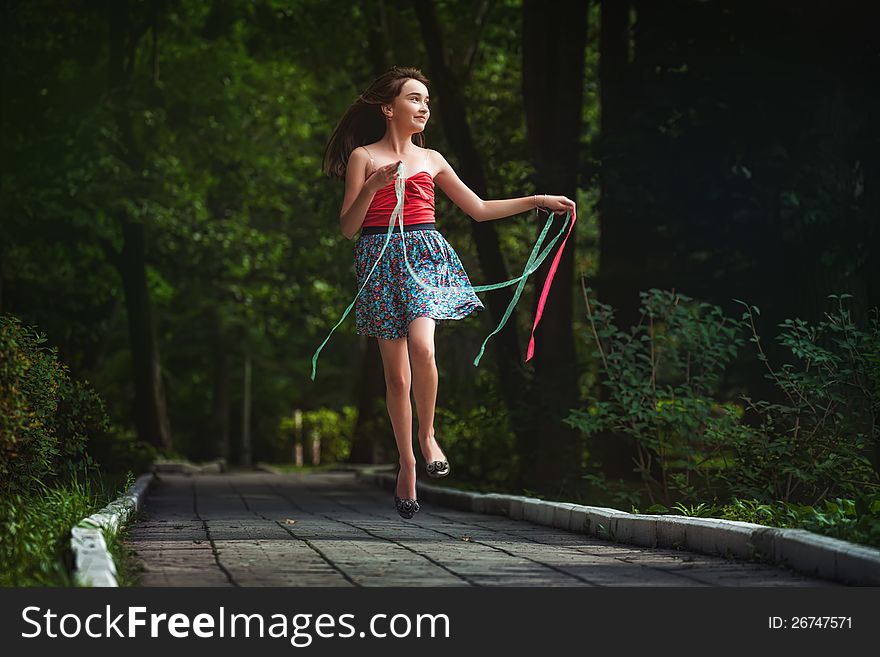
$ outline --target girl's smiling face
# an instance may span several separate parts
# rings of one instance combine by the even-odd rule
[[[393,118],[418,130],[423,130],[430,115],[428,89],[424,84],[414,79],[408,79],[402,87],[400,95],[396,99],[393,107],[394,113]]]

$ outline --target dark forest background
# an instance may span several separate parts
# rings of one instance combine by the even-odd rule
[[[310,380],[312,355],[355,295],[352,244],[338,230],[342,185],[321,176],[320,157],[335,123],[368,82],[392,65],[419,67],[431,81],[432,115],[426,145],[443,153],[466,183],[484,199],[560,193],[578,201],[578,222],[562,259],[529,363],[523,362],[539,291],[552,257],[531,277],[522,300],[478,367],[471,364],[485,336],[499,323],[513,289],[484,293],[487,312],[437,328],[438,436],[461,482],[474,487],[592,500],[614,482],[637,487],[653,475],[668,504],[674,468],[690,472],[653,441],[674,429],[681,450],[704,449],[717,411],[694,424],[665,418],[658,432],[657,366],[619,370],[637,391],[652,385],[651,418],[627,426],[640,404],[604,385],[610,372],[596,346],[649,326],[646,344],[658,337],[645,303],[655,298],[659,330],[672,337],[675,307],[694,308],[681,333],[715,373],[705,388],[686,387],[689,395],[735,411],[738,424],[723,429],[743,473],[772,441],[797,436],[783,426],[793,407],[778,409],[773,432],[744,397],[784,405],[790,393],[767,370],[802,363],[806,346],[776,339],[787,319],[814,328],[836,311],[866,338],[856,350],[859,370],[837,370],[834,385],[858,381],[866,395],[857,407],[841,396],[813,431],[835,445],[860,435],[850,456],[866,467],[858,486],[877,485],[877,354],[871,334],[872,309],[880,307],[880,127],[880,56],[873,3],[720,0],[549,2],[521,0],[327,2],[318,0],[110,1],[2,1],[0,311],[44,333],[74,377],[89,382],[105,402],[110,425],[92,445],[98,461],[155,452],[198,460],[223,457],[233,464],[293,461],[297,445],[321,441],[323,462],[392,462],[395,458],[376,341],[355,334],[351,315],[320,354],[315,382]],[[520,273],[545,218],[533,213],[478,225],[438,193],[436,220],[477,286],[507,280]],[[589,321],[587,299],[615,311],[604,325]],[[716,329],[728,320],[744,331],[739,342]],[[816,468],[831,448],[823,447],[800,471]],[[753,495],[787,496],[755,485]],[[697,494],[679,479],[676,495]],[[667,304],[648,290],[669,292]],[[756,482],[771,466],[755,467]]]

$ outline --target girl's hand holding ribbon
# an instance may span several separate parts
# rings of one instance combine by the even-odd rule
[[[378,168],[369,176],[364,184],[370,192],[376,192],[397,179],[397,171],[400,161],[391,163]]]
[[[541,207],[552,212],[565,212],[570,211],[574,212],[576,208],[575,202],[565,196],[553,195],[545,195],[535,195],[535,207]]]

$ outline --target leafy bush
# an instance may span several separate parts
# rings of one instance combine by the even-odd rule
[[[103,402],[87,383],[71,380],[66,366],[57,359],[57,349],[41,346],[47,338],[32,328],[23,326],[17,317],[0,315],[0,494],[27,488],[37,481],[61,474],[69,469],[92,468],[96,465],[85,453],[85,443],[90,432],[106,429],[108,422]]]
[[[718,437],[737,425],[743,411],[731,402],[722,403],[716,399],[724,368],[737,354],[738,347],[744,343],[744,325],[724,316],[720,308],[695,301],[685,296],[655,289],[642,293],[641,322],[626,333],[613,324],[613,308],[589,299],[589,290],[585,288],[584,293],[596,348],[594,355],[601,360],[607,396],[605,400],[594,399],[587,409],[573,411],[564,421],[590,435],[608,431],[635,437],[638,453],[635,468],[641,475],[645,490],[653,503],[657,495],[668,502],[673,491],[690,497],[699,491],[717,493],[713,473],[724,464]]]
[[[87,382],[73,381],[66,376],[62,379],[59,391],[58,405],[53,423],[58,441],[58,459],[75,470],[81,469],[80,463],[96,465],[87,452],[87,446],[92,436],[110,430],[110,424],[104,403],[98,394]]]
[[[22,325],[17,318],[3,315],[0,319],[0,487],[12,488],[32,478],[39,479],[50,471],[52,462],[57,454],[57,438],[51,431],[52,419],[57,408],[59,380],[63,373],[59,364],[44,350],[37,346],[46,339]]]
[[[785,403],[772,403],[744,397],[748,409],[761,419],[757,429],[740,427],[729,444],[740,468],[726,476],[743,495],[787,501],[798,500],[816,503],[827,497],[851,497],[864,490],[880,473],[880,325],[877,308],[872,312],[866,330],[854,325],[844,300],[847,296],[831,295],[837,306],[813,327],[801,319],[785,320],[777,340],[791,352],[794,361],[775,369],[768,361],[754,326],[754,316],[759,309],[747,306],[742,318],[748,320],[759,359],[767,366],[767,375],[784,395]]]
[[[725,317],[719,308],[659,289],[642,294],[641,322],[627,333],[614,326],[612,308],[589,299],[589,290],[584,288],[588,317],[605,378],[606,400],[594,399],[587,408],[573,411],[565,421],[591,435],[607,431],[634,437],[639,452],[635,467],[642,477],[643,487],[652,505],[658,498],[668,505],[673,497],[691,501],[736,497],[812,506],[828,498],[856,498],[878,482],[876,465],[880,451],[880,330],[876,309],[866,329],[855,326],[841,296],[833,297],[838,307],[814,327],[799,319],[783,321],[778,341],[791,352],[793,362],[774,369],[765,356],[753,321],[758,309],[749,306],[740,321]],[[736,355],[747,330],[769,372],[766,376],[774,382],[788,403],[769,403],[742,396],[742,404],[720,400],[720,384],[726,366]]]
[[[145,471],[157,455],[154,447],[137,439],[131,430],[124,431],[109,422],[104,402],[88,382],[70,379],[68,367],[57,359],[57,349],[42,346],[47,338],[12,315],[0,316],[0,496],[25,489],[49,478],[71,478],[75,473],[96,471],[99,463],[105,465],[105,472]]]

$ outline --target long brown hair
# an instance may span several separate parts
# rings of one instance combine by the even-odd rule
[[[400,93],[403,85],[408,79],[414,79],[428,86],[430,82],[418,68],[393,66],[373,81],[343,115],[333,132],[324,150],[322,171],[333,179],[344,179],[349,157],[352,151],[359,146],[377,141],[384,136],[386,128],[386,120],[381,110],[382,105],[391,104]],[[412,141],[420,147],[424,147],[425,141],[423,131],[412,135]]]

